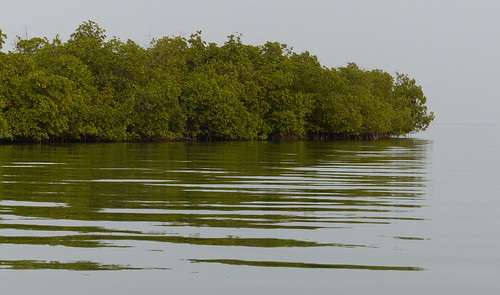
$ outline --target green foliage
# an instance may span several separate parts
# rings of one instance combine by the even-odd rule
[[[92,141],[209,139],[236,140],[248,140],[274,138],[337,137],[373,138],[402,135],[426,129],[435,116],[427,111],[426,100],[421,87],[407,75],[399,74],[394,77],[380,70],[365,70],[352,63],[344,67],[328,69],[322,66],[316,57],[307,52],[296,54],[285,44],[270,42],[260,46],[244,45],[240,35],[230,35],[224,44],[206,43],[199,31],[189,37],[167,37],[153,40],[147,49],[130,40],[122,41],[117,38],[106,39],[105,30],[92,21],[87,21],[78,27],[67,42],[63,42],[57,37],[51,41],[46,38],[17,38],[14,51],[6,54],[0,52],[0,141],[61,141],[65,140]],[[0,49],[6,37],[0,30]]]
[[[99,43],[103,43],[106,38],[105,30],[99,27],[98,24],[90,20],[82,23],[71,36],[71,41],[94,41]]]
[[[407,75],[398,73],[393,89],[393,93],[397,108],[403,112],[409,113],[408,121],[403,125],[406,129],[400,130],[404,133],[415,131],[425,130],[434,118],[432,111],[430,114],[427,113],[426,98],[423,93],[421,86],[417,85],[415,79],[410,79]]]
[[[49,43],[48,39],[44,38],[39,38],[37,37],[29,39],[22,39],[22,38],[18,36],[17,39],[18,37],[15,47],[15,51],[19,53],[28,54],[35,54],[38,52],[43,48],[48,45],[49,45]]]
[[[3,33],[1,29],[0,30],[0,49],[2,49],[3,45],[5,43],[5,39],[8,37],[4,34]]]

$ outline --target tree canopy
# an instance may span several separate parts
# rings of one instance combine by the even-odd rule
[[[374,138],[403,135],[426,129],[435,116],[426,110],[426,98],[415,80],[403,74],[393,76],[381,70],[365,70],[352,63],[344,67],[330,68],[321,65],[316,57],[308,52],[297,53],[285,44],[270,42],[258,46],[242,44],[241,36],[230,35],[224,45],[206,42],[199,31],[188,37],[165,37],[154,40],[145,48],[131,40],[123,41],[115,37],[108,39],[104,30],[91,20],[79,26],[66,43],[57,37],[52,41],[46,38],[18,38],[14,50],[7,53],[0,52],[0,141],[100,141],[212,139],[229,140],[250,140],[274,138]],[[0,50],[6,37],[0,29]]]

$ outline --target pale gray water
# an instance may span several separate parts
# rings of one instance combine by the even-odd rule
[[[77,144],[58,146],[0,146],[0,294],[197,294],[201,293],[216,294],[364,294],[497,294],[500,269],[498,225],[500,159],[498,155],[500,126],[435,125],[429,132],[406,139],[372,142],[313,142],[273,143],[265,142],[130,144]]]

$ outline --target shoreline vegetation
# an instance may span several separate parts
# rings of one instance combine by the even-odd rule
[[[426,100],[421,87],[407,75],[398,73],[395,77],[381,70],[363,70],[353,62],[344,67],[328,68],[321,65],[316,57],[307,52],[295,53],[285,44],[269,42],[259,46],[242,44],[240,36],[231,35],[223,45],[205,42],[199,31],[188,38],[179,36],[155,39],[145,48],[130,40],[124,42],[116,38],[107,39],[104,30],[91,20],[81,24],[65,43],[57,37],[51,41],[46,38],[17,38],[14,50],[6,53],[0,51],[0,142],[86,142],[216,140],[376,139],[401,136],[426,129],[435,116],[427,111]],[[0,50],[6,38],[0,29]]]

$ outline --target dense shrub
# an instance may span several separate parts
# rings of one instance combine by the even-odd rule
[[[316,57],[307,52],[296,54],[284,44],[269,42],[261,46],[244,45],[239,36],[229,35],[227,42],[220,46],[204,41],[199,31],[188,38],[178,37],[153,40],[149,47],[144,48],[129,40],[124,42],[116,38],[107,39],[105,31],[91,20],[80,25],[67,42],[57,39],[50,41],[45,38],[18,39],[14,51],[0,54],[0,141],[61,141],[65,140],[92,141],[212,139],[235,140],[248,140],[274,138],[337,137],[358,138],[375,138],[401,135],[426,129],[434,115],[427,112],[426,99],[420,86],[406,75],[398,74],[394,77],[380,70],[363,70],[353,63],[341,68],[326,68],[319,63]],[[0,49],[6,36],[0,30]]]

